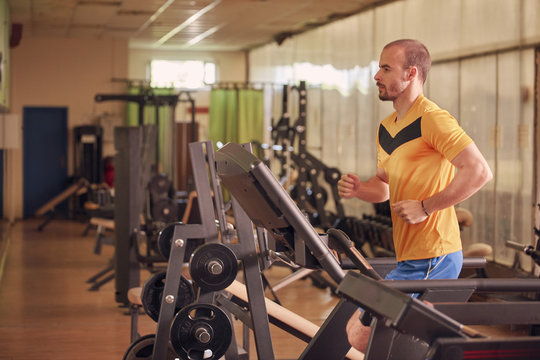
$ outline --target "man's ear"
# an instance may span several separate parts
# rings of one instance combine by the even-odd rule
[[[409,71],[408,78],[409,81],[414,80],[412,79],[418,75],[418,71],[417,67],[413,66],[412,66],[407,70]]]

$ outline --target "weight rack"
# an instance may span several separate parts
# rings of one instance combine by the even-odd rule
[[[250,320],[253,325],[253,331],[258,357],[270,360],[274,358],[269,326],[268,316],[264,299],[264,291],[251,222],[243,210],[233,198],[232,205],[237,230],[233,231],[227,228],[225,211],[219,179],[215,172],[213,147],[210,141],[189,144],[195,187],[198,195],[197,199],[201,217],[201,224],[177,224],[174,228],[168,265],[157,328],[156,338],[152,358],[156,359],[166,359],[170,334],[171,325],[173,321],[176,298],[173,294],[178,294],[178,285],[180,281],[182,261],[177,259],[184,259],[186,244],[190,239],[203,239],[205,244],[212,243],[218,243],[219,239],[215,218],[217,213],[219,230],[222,243],[232,250],[243,267],[244,279],[248,294],[250,307],[258,310],[250,312],[251,316]],[[204,292],[200,291],[197,304],[214,303],[218,292]],[[225,355],[226,359],[239,359],[241,355],[238,351],[234,336]],[[230,243],[236,235],[238,243]],[[212,200],[212,190],[214,195],[214,204]],[[249,342],[243,346],[248,347]]]

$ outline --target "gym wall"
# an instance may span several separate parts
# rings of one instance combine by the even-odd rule
[[[9,107],[9,103],[10,65],[10,32],[11,24],[9,20],[9,8],[6,0],[0,0],[0,73],[0,110],[5,110]]]
[[[98,93],[122,93],[124,85],[112,82],[111,78],[127,78],[127,40],[111,39],[80,39],[45,37],[33,37],[30,31],[23,34],[20,44],[11,51],[11,113],[22,114],[24,106],[59,106],[68,108],[69,145],[68,152],[68,173],[72,174],[73,134],[72,127],[86,125],[96,120],[96,116],[104,112],[123,116],[124,108],[123,104],[115,102],[96,104],[93,97]],[[9,209],[9,213],[3,213],[7,218],[21,218],[23,213],[22,186],[22,149],[7,150],[7,167],[6,176],[10,178],[9,182],[13,185],[5,196],[5,210]]]
[[[396,2],[373,9],[286,40],[280,45],[272,44],[252,50],[249,55],[250,81],[296,82],[306,80],[309,88],[307,126],[308,149],[330,166],[337,166],[343,172],[353,171],[366,178],[374,173],[376,165],[375,133],[379,121],[393,111],[391,103],[378,100],[373,77],[378,68],[379,54],[385,44],[399,38],[416,38],[426,44],[434,61],[425,90],[426,95],[451,112],[475,141],[489,162],[496,177],[482,191],[463,203],[475,215],[475,224],[463,233],[464,246],[474,242],[484,242],[494,246],[493,260],[511,266],[516,252],[505,247],[505,241],[512,240],[528,244],[536,241],[532,231],[537,210],[534,185],[534,120],[535,47],[540,46],[540,5],[539,1],[501,0],[420,0]],[[313,80],[298,72],[301,62],[320,66],[331,64],[344,77],[347,87],[313,85]],[[347,201],[346,214],[356,215],[373,211],[370,205],[360,201]],[[522,256],[522,264],[530,270],[532,262]]]

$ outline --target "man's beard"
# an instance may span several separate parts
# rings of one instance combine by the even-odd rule
[[[379,99],[383,101],[394,101],[396,98],[396,96],[390,96],[387,91],[382,91],[384,92],[379,92]]]
[[[402,89],[401,91],[394,86],[392,89],[392,85],[390,90],[393,90],[394,94],[395,95],[390,95],[386,86],[383,86],[383,91],[379,90],[379,99],[383,101],[393,101],[397,99],[399,95],[404,91]],[[383,84],[378,84],[381,85]]]
[[[384,94],[380,93],[379,95],[379,99],[383,101],[391,101],[395,100],[395,97],[391,97],[387,95],[389,94]]]

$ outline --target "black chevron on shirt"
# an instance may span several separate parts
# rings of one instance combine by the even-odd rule
[[[417,138],[421,137],[421,121],[422,117],[420,117],[396,134],[396,136],[392,137],[384,126],[381,124],[379,128],[379,144],[385,151],[389,155],[391,155],[393,151],[402,145]]]

